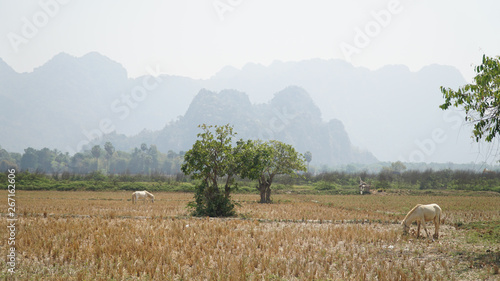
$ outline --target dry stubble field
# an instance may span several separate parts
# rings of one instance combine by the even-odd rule
[[[257,204],[258,195],[236,195],[239,218],[215,219],[189,217],[185,207],[194,194],[186,193],[156,193],[156,203],[131,204],[130,192],[85,192],[17,191],[16,211],[19,219],[16,232],[17,272],[13,277],[6,273],[6,258],[2,259],[2,279],[17,280],[499,280],[500,244],[469,235],[469,231],[455,227],[479,221],[500,222],[500,197],[494,194],[482,196],[376,196],[274,195],[274,204]],[[402,236],[401,220],[416,203],[438,203],[443,209],[444,217],[439,240],[418,239],[414,236]],[[2,224],[7,225],[7,200],[2,200]],[[1,248],[7,249],[7,229],[2,226]],[[434,227],[429,223],[428,228],[433,231]]]

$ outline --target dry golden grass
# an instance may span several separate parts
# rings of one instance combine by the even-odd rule
[[[192,200],[192,194],[178,193],[158,193],[154,204],[141,202],[133,205],[130,200],[131,192],[89,192],[17,191],[17,212],[19,216],[16,244],[18,257],[17,273],[14,277],[18,280],[484,280],[499,280],[493,264],[482,264],[475,253],[500,253],[499,245],[485,243],[467,244],[465,232],[454,228],[455,221],[465,223],[479,220],[500,221],[500,197],[358,196],[275,195],[273,204],[257,204],[258,195],[237,195],[239,218],[223,219],[194,218],[187,216],[186,203]],[[442,207],[445,217],[439,240],[417,239],[413,236],[402,237],[399,223],[416,203],[437,203]],[[5,214],[8,206],[2,202],[2,224],[7,225]],[[7,247],[7,239],[0,239],[2,250]],[[7,237],[4,229],[1,237]],[[3,258],[2,267],[7,268]]]

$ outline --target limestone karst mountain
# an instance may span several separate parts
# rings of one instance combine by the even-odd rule
[[[224,90],[219,93],[213,92],[203,89],[194,98],[185,115],[158,132],[145,131],[135,137],[127,138],[114,134],[108,136],[101,142],[108,141],[123,149],[129,146],[138,146],[142,143],[154,143],[160,150],[187,151],[196,140],[196,135],[201,132],[197,125],[202,124],[219,125],[232,124],[237,134],[236,138],[269,140],[273,139],[278,140],[291,144],[301,153],[308,151],[312,152],[314,164],[332,165],[354,163],[373,163],[378,161],[370,152],[361,152],[352,145],[341,121],[333,119],[328,122],[322,120],[320,110],[314,103],[306,91],[296,86],[290,86],[275,94],[273,99],[267,103],[253,105],[246,94],[235,90]]]
[[[17,73],[0,60],[0,145],[7,150],[21,152],[28,147],[40,148],[47,147],[75,153],[95,138],[111,133],[134,138],[147,138],[142,132],[151,132],[148,136],[149,140],[162,134],[164,128],[188,118],[195,118],[191,103],[196,95],[203,89],[224,95],[225,89],[235,89],[245,95],[236,111],[244,111],[245,106],[256,114],[276,103],[273,96],[292,85],[296,85],[306,92],[316,106],[307,116],[320,119],[333,130],[339,126],[339,121],[353,146],[372,153],[379,160],[390,161],[456,162],[460,163],[478,161],[478,156],[469,138],[470,132],[463,124],[463,118],[459,112],[443,112],[438,107],[442,100],[438,86],[457,87],[466,83],[456,68],[448,66],[430,65],[414,73],[404,66],[387,66],[377,70],[355,67],[345,61],[316,59],[293,62],[275,62],[268,66],[249,63],[240,69],[228,66],[209,79],[201,80],[162,74],[162,65],[152,65],[144,71],[151,74],[135,78],[128,77],[125,69],[119,64],[97,53],[91,53],[78,58],[62,53],[30,73]],[[295,137],[289,130],[296,131],[304,116],[289,121],[294,104],[287,104],[287,109],[274,107],[263,120],[251,120],[262,122],[260,131],[254,128],[252,132],[263,138],[276,135],[284,139]],[[162,144],[167,149],[175,150],[178,145],[169,147]],[[197,128],[176,128],[180,131]],[[241,134],[252,131],[247,127]],[[221,103],[228,102],[222,98]],[[323,129],[323,134],[329,130]]]

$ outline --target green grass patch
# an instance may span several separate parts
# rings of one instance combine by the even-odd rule
[[[469,222],[471,223],[457,225],[457,228],[467,230],[467,238],[468,242],[472,243],[476,243],[480,241],[486,241],[498,244],[500,244],[500,221],[479,221],[477,222]]]

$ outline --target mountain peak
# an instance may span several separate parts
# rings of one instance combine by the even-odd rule
[[[225,66],[216,73],[212,78],[213,79],[231,79],[235,77],[239,72],[239,69],[236,68],[232,66]]]
[[[417,72],[418,74],[427,78],[428,79],[435,79],[439,77],[444,80],[459,80],[455,77],[459,77],[464,81],[465,79],[460,71],[456,68],[452,66],[446,65],[435,64],[431,64],[423,67]],[[456,86],[460,86],[458,85],[448,85],[451,87]],[[444,78],[443,75],[447,75]]]
[[[297,86],[288,86],[288,87],[279,92],[275,94],[273,99],[271,100],[271,104],[273,107],[285,109],[292,114],[306,116],[308,116],[317,122],[321,122],[321,113],[319,108],[315,104],[308,92],[302,88]]]
[[[167,124],[177,124],[167,132],[171,138],[191,130],[190,125],[222,120],[226,123],[238,120],[240,127],[235,127],[241,137],[247,131],[247,136],[292,142],[305,151],[315,147],[330,147],[324,151],[316,150],[315,155],[323,157],[322,163],[343,162],[336,158],[338,154],[329,154],[333,146],[346,150],[352,144],[372,152],[380,159],[391,161],[400,160],[413,161],[409,156],[424,155],[418,160],[440,162],[465,162],[476,161],[476,154],[470,148],[469,134],[458,129],[462,115],[448,115],[437,106],[443,102],[439,86],[454,87],[467,83],[457,69],[449,66],[431,65],[414,72],[400,66],[390,66],[377,70],[354,66],[342,60],[309,59],[295,62],[275,61],[267,66],[249,63],[241,70],[228,66],[211,79],[199,80],[177,76],[164,76],[156,88],[143,95],[135,90],[155,81],[142,78],[128,78],[125,69],[118,63],[96,52],[92,52],[80,57],[61,52],[32,73],[18,74],[0,60],[0,96],[8,98],[13,102],[0,102],[0,119],[8,120],[16,112],[28,112],[19,123],[5,122],[3,130],[2,146],[20,151],[28,146],[69,148],[74,149],[83,138],[82,131],[92,132],[103,118],[111,119],[118,133],[135,134],[144,128],[161,129]],[[436,143],[435,153],[426,154],[418,145],[433,137],[433,130],[443,131],[447,142]],[[178,138],[178,142],[164,142],[163,149],[186,149],[198,132],[195,126],[191,139]],[[196,116],[187,123],[188,116]],[[466,155],[455,151],[471,152]],[[301,133],[306,138],[298,140]],[[54,139],[53,135],[65,135]],[[220,112],[224,118],[216,117]],[[216,90],[212,92],[201,88]],[[205,104],[211,107],[201,108]],[[341,121],[327,122],[333,119]],[[196,102],[200,108],[197,112]]]
[[[411,72],[408,66],[400,64],[392,64],[390,65],[386,65],[375,71],[379,72],[383,72],[387,73],[396,72],[403,74]]]
[[[291,85],[279,92],[274,95],[275,96],[273,100],[276,99],[285,99],[283,98],[290,99],[298,99],[302,100],[306,99],[311,102],[312,102],[312,100],[309,94],[301,87],[295,85]]]
[[[219,123],[220,120],[232,120],[228,117],[237,114],[244,114],[249,111],[251,105],[247,95],[244,93],[234,90],[224,90],[218,93],[213,92],[206,89],[201,89],[197,95],[194,98],[185,115],[186,120],[200,120],[196,122],[205,123],[205,122],[214,123]],[[221,123],[226,123],[229,121],[225,121]]]
[[[61,52],[52,57],[52,58],[42,65],[34,69],[33,72],[38,72],[43,71],[48,69],[59,70],[65,66],[65,65],[72,64],[76,63],[76,57],[75,57],[63,52]]]
[[[59,75],[74,71],[78,72],[101,73],[113,73],[113,75],[123,76],[127,77],[127,73],[122,65],[96,52],[91,52],[81,57],[76,57],[67,53],[61,52],[41,66],[33,70],[33,72],[43,72],[47,71],[52,72],[57,72]]]
[[[168,125],[159,133],[156,142],[160,150],[186,150],[195,140],[198,124],[204,124],[217,125],[232,124],[239,138],[247,139],[278,140],[293,145],[299,152],[312,151],[315,163],[332,165],[349,163],[355,160],[359,163],[369,163],[377,161],[372,154],[360,155],[353,148],[341,121],[337,120],[326,123],[321,120],[319,109],[314,104],[310,96],[303,88],[296,86],[289,86],[275,94],[272,100],[264,104],[252,105],[246,93],[234,90],[223,90],[217,93],[204,89],[200,90],[192,102],[184,117],[175,122]]]

